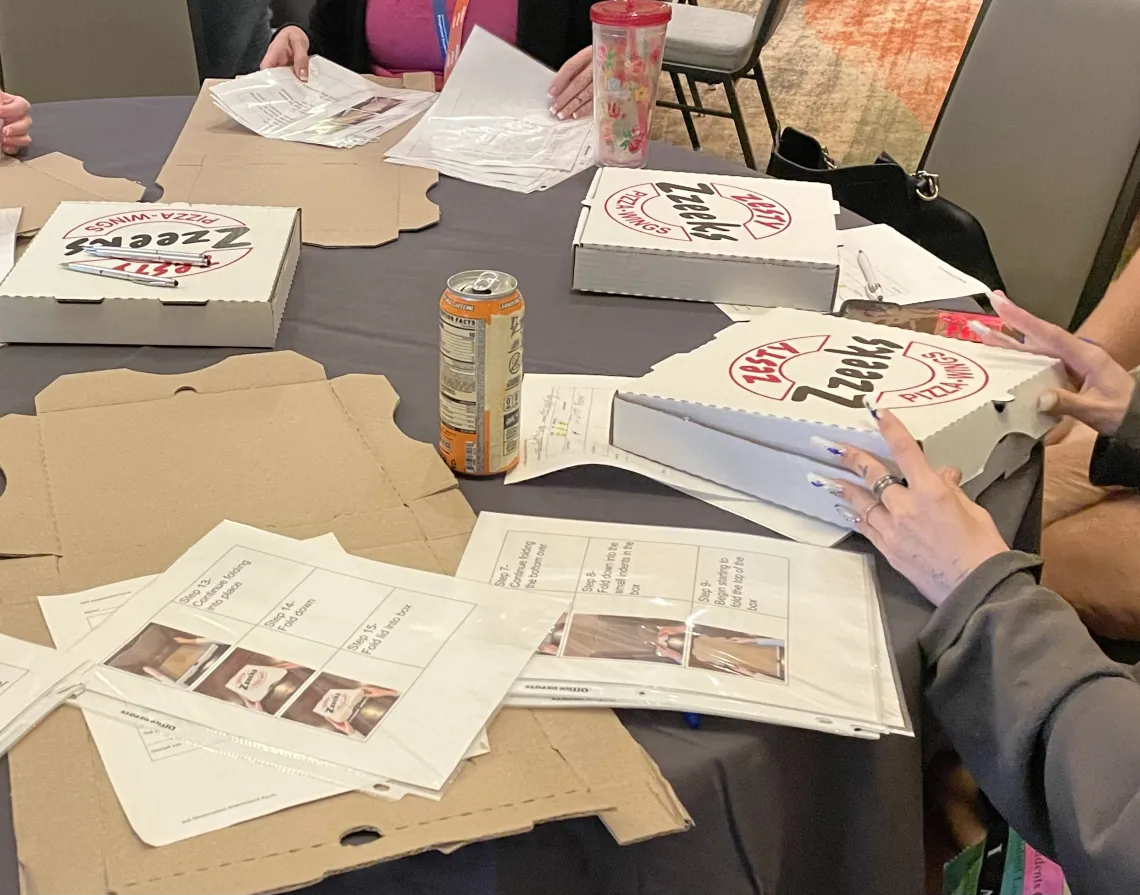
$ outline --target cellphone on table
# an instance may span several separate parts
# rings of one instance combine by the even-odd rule
[[[883,302],[863,300],[846,300],[836,316],[910,330],[916,332],[932,334],[965,341],[980,342],[979,338],[967,328],[970,322],[977,321],[993,330],[1002,332],[1014,338],[1021,339],[1021,334],[1003,324],[999,317],[981,313],[974,313],[905,306]]]

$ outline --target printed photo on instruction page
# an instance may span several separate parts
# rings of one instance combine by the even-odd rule
[[[686,695],[751,702],[759,719],[769,707],[776,723],[791,723],[800,714],[799,725],[857,734],[887,731],[898,718],[897,693],[881,633],[882,625],[870,561],[859,554],[734,533],[500,515],[483,512],[470,539],[457,575],[521,594],[561,594],[573,598],[572,608],[551,628],[512,694],[528,696],[530,682],[574,684],[586,699],[614,684]]]
[[[230,738],[233,743],[262,750],[262,759],[302,768],[337,768],[360,787],[380,779],[437,792],[446,785],[536,648],[566,608],[569,599],[555,594],[525,602],[486,586],[359,558],[229,522],[221,524],[75,646],[74,652],[98,665],[87,677],[89,689],[80,704],[94,709],[98,697],[147,709]]]

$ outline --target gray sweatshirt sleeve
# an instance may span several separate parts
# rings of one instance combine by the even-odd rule
[[[997,809],[1028,842],[1060,863],[1075,895],[1140,891],[1140,686],[1134,669],[1110,661],[1093,641],[1071,607],[1057,595],[1037,584],[1034,575],[1041,562],[1037,557],[1011,552],[992,558],[974,571],[936,612],[919,639],[934,677],[927,693],[932,707],[965,763]]]

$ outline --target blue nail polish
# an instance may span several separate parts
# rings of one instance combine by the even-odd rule
[[[822,490],[835,496],[842,495],[842,489],[838,482],[812,473],[807,474],[807,480],[812,487]]]
[[[685,713],[684,715],[687,725],[692,729],[699,729],[701,725],[701,716],[696,713]]]
[[[825,451],[829,454],[836,457],[842,457],[846,454],[846,450],[840,445],[823,438],[814,435],[810,440],[812,445]]]

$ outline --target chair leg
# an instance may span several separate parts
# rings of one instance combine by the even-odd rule
[[[734,81],[730,79],[724,82],[725,89],[733,120],[734,120],[745,163],[749,168],[756,169],[755,161],[747,129],[737,95]]]
[[[703,101],[700,95],[697,82],[692,75],[686,75],[687,81],[693,100],[693,105],[699,110],[703,110]]]
[[[769,128],[773,139],[773,145],[777,145],[779,141],[780,125],[760,63],[757,61],[753,71]]]
[[[681,112],[688,135],[693,149],[700,150],[700,141],[693,120],[691,111],[687,108],[682,108]],[[676,72],[670,72],[670,76],[677,98],[679,104],[684,107],[688,107],[688,101],[684,93],[679,76]]]

